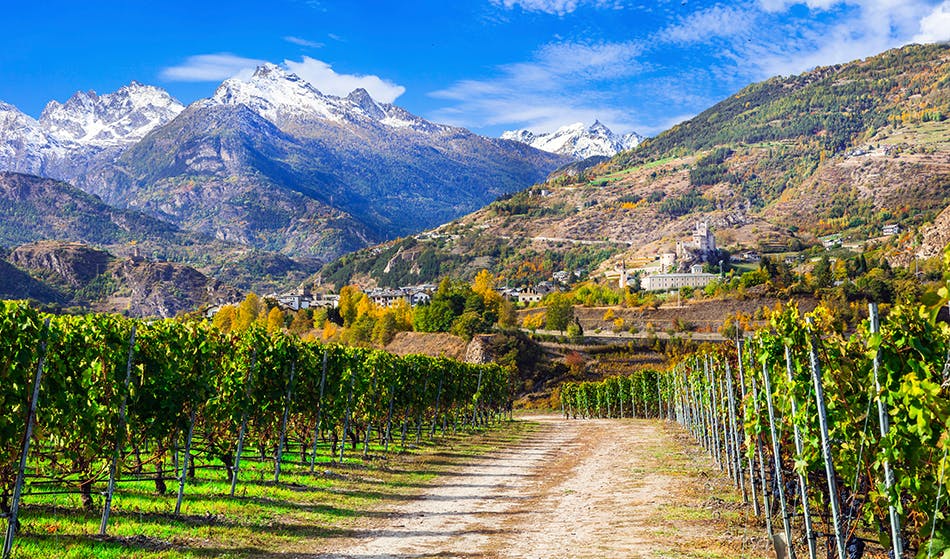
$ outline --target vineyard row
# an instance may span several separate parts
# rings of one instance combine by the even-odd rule
[[[0,307],[0,512],[8,518],[3,557],[9,556],[21,497],[48,487],[79,493],[84,507],[93,507],[93,486],[107,484],[101,532],[106,532],[112,492],[121,476],[153,480],[158,493],[167,491],[165,480],[178,481],[178,514],[189,471],[193,478],[196,459],[217,467],[231,484],[231,496],[240,480],[241,461],[251,447],[261,459],[274,461],[274,482],[279,482],[283,454],[289,447],[312,472],[322,449],[326,459],[343,461],[346,444],[369,452],[371,438],[387,452],[396,437],[404,447],[414,433],[417,443],[425,433],[487,423],[510,408],[510,370],[495,364],[472,364],[418,355],[398,356],[377,350],[305,342],[284,334],[269,334],[256,326],[242,333],[225,334],[203,322],[139,321],[111,315],[47,316],[21,302],[1,302]],[[175,474],[166,478],[167,466],[173,466]]]
[[[565,384],[559,394],[565,415],[572,417],[658,417],[679,422],[729,475],[757,517],[763,518],[779,557],[860,559],[862,555],[950,559],[950,499],[947,492],[950,442],[950,326],[937,320],[938,310],[947,303],[946,299],[932,306],[894,306],[880,325],[875,304],[870,306],[870,319],[856,332],[846,335],[832,329],[832,316],[822,306],[804,318],[793,305],[774,310],[767,326],[736,342],[715,347],[705,346],[664,371],[643,371],[594,382]]]

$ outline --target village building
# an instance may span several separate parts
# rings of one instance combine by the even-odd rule
[[[887,224],[882,227],[882,236],[891,236],[896,235],[900,233],[900,224]]]
[[[720,277],[716,274],[702,273],[702,265],[694,265],[691,269],[691,273],[671,273],[657,274],[646,276],[641,279],[641,286],[644,291],[661,291],[678,290],[684,287],[689,287],[698,289],[702,288]]]

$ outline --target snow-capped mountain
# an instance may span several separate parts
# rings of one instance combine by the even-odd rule
[[[77,181],[77,185],[120,207],[131,207],[168,220],[182,228],[226,240],[291,254],[328,258],[379,241],[439,225],[482,206],[501,195],[533,185],[570,159],[521,144],[480,136],[464,129],[430,122],[394,105],[378,102],[360,88],[343,97],[322,94],[314,85],[277,65],[264,64],[247,79],[234,78],[224,81],[210,98],[194,102],[170,122],[158,128],[113,160],[88,169]]]
[[[115,92],[99,96],[93,91],[76,93],[64,104],[50,100],[39,119],[40,126],[56,139],[64,143],[73,143],[82,146],[95,146],[106,147],[137,142],[153,129],[171,120],[183,110],[184,106],[162,89],[133,81]]]
[[[133,82],[113,93],[99,96],[93,91],[76,93],[62,105],[56,101],[49,102],[38,120],[21,112],[14,106],[0,102],[0,171],[15,171],[71,181],[98,157],[114,158],[123,150],[141,140],[147,133],[171,120],[185,108],[162,89]]]
[[[393,128],[409,128],[420,132],[429,133],[449,128],[426,121],[395,105],[376,102],[365,89],[356,89],[344,98],[323,94],[310,83],[274,64],[265,64],[258,67],[250,79],[231,78],[222,83],[211,98],[205,101],[206,105],[244,105],[279,127],[302,121],[307,121],[315,119],[331,123],[364,125],[374,123]]]
[[[40,174],[47,160],[51,157],[62,157],[67,150],[41,126],[36,120],[20,111],[16,107],[0,101],[0,170],[5,170],[33,174]]]
[[[544,152],[519,143],[484,137],[461,128],[430,122],[395,105],[379,102],[361,88],[341,97],[324,94],[307,81],[277,65],[264,64],[247,79],[234,78],[224,81],[211,96],[184,107],[161,89],[134,83],[108,95],[80,91],[64,103],[50,102],[37,121],[8,105],[0,105],[0,170],[15,170],[67,181],[113,206],[136,209],[188,231],[218,239],[296,256],[329,259],[370,244],[438,225],[485,205],[500,195],[524,189],[571,160],[566,156]]]
[[[582,123],[576,123],[562,127],[551,133],[536,134],[528,130],[509,131],[502,134],[501,139],[518,141],[548,152],[571,156],[576,159],[583,159],[593,156],[612,156],[621,151],[634,148],[644,139],[634,132],[623,135],[616,135],[599,121],[596,121],[589,127]]]

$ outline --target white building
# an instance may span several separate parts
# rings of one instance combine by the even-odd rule
[[[657,274],[643,277],[641,280],[641,286],[644,291],[659,291],[678,290],[684,287],[698,288],[702,288],[720,277],[716,274],[703,273],[675,273]]]

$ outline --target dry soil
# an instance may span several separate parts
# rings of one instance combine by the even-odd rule
[[[479,457],[457,457],[438,478],[427,484],[416,498],[393,505],[387,513],[332,543],[332,548],[298,557],[381,559],[386,558],[458,557],[473,558],[707,558],[768,557],[762,530],[746,517],[745,508],[729,481],[674,424],[655,420],[565,420],[551,415],[522,418],[540,424],[519,443]]]

